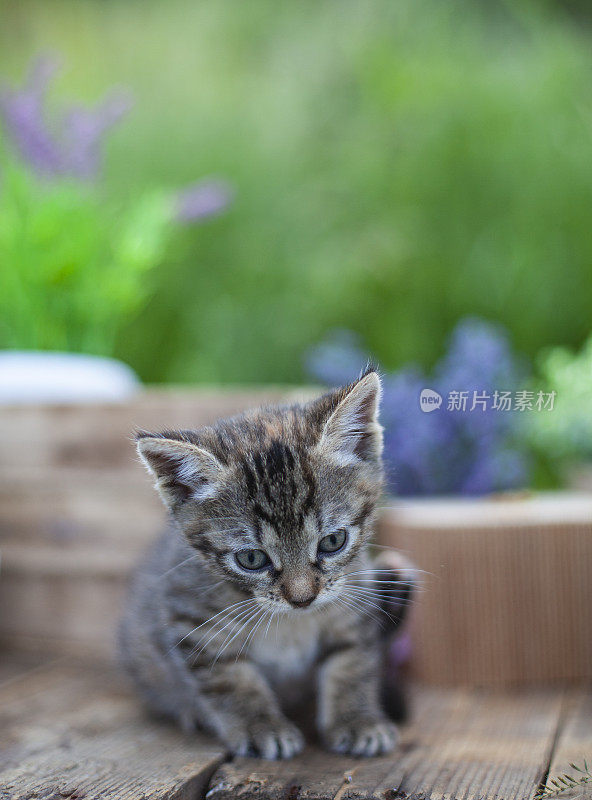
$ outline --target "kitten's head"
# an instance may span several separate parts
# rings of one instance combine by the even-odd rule
[[[210,567],[268,606],[278,609],[314,607],[335,596],[371,534],[376,505],[382,489],[382,429],[377,420],[381,387],[377,373],[371,369],[352,385],[333,391],[307,404],[254,411],[195,431],[166,431],[160,434],[138,433],[138,453],[156,479],[157,490],[191,545],[200,552]]]

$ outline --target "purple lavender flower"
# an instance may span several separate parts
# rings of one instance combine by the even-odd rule
[[[351,382],[359,376],[360,370],[367,362],[367,358],[355,333],[345,329],[338,329],[329,333],[326,339],[308,352],[305,357],[305,368],[308,373],[322,382],[332,386],[346,384]]]
[[[217,216],[225,211],[231,203],[234,197],[234,189],[230,184],[219,179],[204,179],[178,191],[175,197],[175,202],[174,218],[181,223],[189,223],[211,217]]]
[[[467,391],[470,399],[474,390],[492,396],[495,391],[514,391],[525,376],[525,368],[513,357],[507,337],[501,328],[477,319],[467,319],[460,322],[452,334],[447,352],[429,377],[420,368],[410,367],[385,376],[382,409],[382,421],[385,428],[384,456],[388,483],[392,490],[403,496],[430,494],[454,494],[477,495],[521,486],[526,483],[529,471],[528,459],[518,440],[515,413],[494,410],[489,401],[485,411],[471,410],[469,401],[466,411],[448,410],[446,400],[450,391]],[[340,330],[309,353],[306,359],[307,370],[316,378],[330,385],[348,383],[368,360],[355,334]],[[419,397],[423,388],[432,388],[442,395],[444,402],[439,409],[426,414],[420,407]]]
[[[24,87],[19,92],[3,88],[0,92],[0,113],[6,133],[23,159],[31,165],[39,174],[51,176],[62,171],[64,167],[62,153],[45,119],[45,106],[47,89],[51,79],[59,67],[54,59],[44,58],[37,61],[31,69]]]
[[[94,179],[100,171],[103,140],[106,132],[128,112],[132,104],[130,93],[114,92],[93,108],[75,105],[60,116],[49,119],[47,112],[47,95],[51,80],[58,68],[56,59],[42,58],[32,66],[24,87],[18,90],[5,88],[0,93],[0,118],[8,138],[23,160],[39,175],[46,177],[73,177],[83,180]],[[201,180],[177,192],[173,196],[173,219],[181,223],[188,223],[218,215],[228,208],[234,197],[234,190],[228,183],[218,179]]]
[[[115,92],[106,97],[94,110],[78,106],[72,107],[65,116],[62,135],[62,145],[65,156],[66,172],[81,179],[92,179],[98,174],[101,164],[101,148],[104,134],[122,118],[132,107],[131,95],[121,92]]]
[[[0,95],[0,114],[7,136],[23,160],[27,163],[40,175],[48,177],[63,175],[86,179],[94,178],[99,172],[102,141],[105,132],[127,112],[131,105],[130,95],[112,95],[93,109],[75,106],[61,119],[48,119],[46,104],[49,84],[59,65],[55,59],[45,57],[35,62],[22,90],[3,89]]]

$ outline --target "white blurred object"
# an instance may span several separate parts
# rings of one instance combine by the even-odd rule
[[[35,403],[111,402],[124,400],[139,391],[140,382],[134,371],[124,363],[113,359],[81,354],[50,352],[0,351],[0,404]]]

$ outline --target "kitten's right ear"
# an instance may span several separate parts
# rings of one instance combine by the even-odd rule
[[[376,371],[370,370],[352,385],[337,392],[343,396],[326,421],[318,446],[326,455],[339,465],[355,465],[363,462],[379,464],[383,444],[382,427],[378,421],[379,404],[381,393],[380,379]]]
[[[139,431],[136,435],[138,453],[149,471],[156,479],[155,485],[166,506],[174,512],[188,499],[202,501],[215,496],[217,486],[225,469],[210,452],[188,441],[168,438]]]

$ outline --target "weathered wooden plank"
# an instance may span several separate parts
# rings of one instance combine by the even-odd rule
[[[210,738],[182,734],[172,726],[149,719],[142,711],[138,702],[120,683],[118,676],[111,670],[88,672],[63,663],[35,670],[0,685],[0,797],[6,800],[81,798],[92,800],[191,800],[202,796],[212,773],[226,757],[221,747]]]
[[[515,696],[476,692],[469,692],[459,700],[442,729],[434,739],[431,747],[414,769],[403,772],[398,766],[382,783],[382,787],[411,794],[422,794],[434,799],[447,797],[464,799],[498,797],[508,800],[525,800],[533,795],[548,762],[561,711],[561,696],[557,694],[528,693]],[[374,789],[374,796],[380,796],[381,785]]]
[[[466,690],[423,690],[416,695],[413,722],[404,729],[401,744],[392,757],[364,760],[329,755],[315,749],[286,764],[268,763],[243,759],[222,766],[213,777],[207,800],[287,800],[368,800],[395,800],[399,798],[424,798],[439,800],[443,798],[525,800],[532,797],[547,766],[561,711],[561,696],[557,693],[537,693],[506,695]]]
[[[592,772],[592,689],[574,691],[569,697],[549,768],[548,783],[558,775],[567,774],[577,777],[578,773],[570,767],[572,763],[582,767],[586,760],[588,767]],[[592,800],[592,782],[569,792],[562,793],[561,797],[566,799],[576,797],[582,800]]]
[[[5,652],[0,648],[0,688],[4,687],[9,683],[22,679],[27,675],[45,668],[53,661],[41,651],[31,652],[21,652],[13,651]]]
[[[7,800],[78,798],[102,800],[200,799],[207,792],[208,800],[370,800],[396,800],[400,798],[530,800],[551,762],[551,773],[583,760],[592,746],[592,694],[572,694],[567,706],[560,692],[505,694],[464,690],[414,690],[413,722],[404,729],[401,744],[394,756],[365,760],[334,756],[312,745],[302,756],[287,763],[243,759],[223,764],[224,752],[213,740],[198,736],[185,736],[166,724],[152,721],[141,712],[139,704],[110,669],[91,672],[62,662],[43,667],[31,657],[24,662],[5,659],[0,682],[0,797]]]

